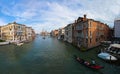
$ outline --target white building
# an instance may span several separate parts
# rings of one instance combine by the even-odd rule
[[[32,28],[30,27],[26,27],[26,40],[32,40]]]
[[[120,19],[116,19],[114,22],[114,34],[115,38],[120,38]]]
[[[58,31],[58,39],[62,39],[63,40],[64,39],[65,29],[64,28],[60,28]]]
[[[70,43],[72,43],[72,36],[73,26],[72,28],[73,24],[68,24],[65,28],[65,35],[64,40]]]

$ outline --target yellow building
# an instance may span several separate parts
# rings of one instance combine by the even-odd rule
[[[27,27],[25,25],[16,23],[17,22],[12,22],[14,23],[10,23],[6,25],[1,27],[1,29],[2,39],[5,40],[13,42],[19,42],[26,41],[28,36],[29,31],[27,31]],[[31,29],[32,29],[32,28],[31,27]],[[32,31],[31,32],[32,34]],[[31,35],[31,37],[32,37],[32,36]]]
[[[1,29],[1,38],[4,40],[13,40],[14,38],[14,31],[13,33],[14,29],[13,30],[14,26],[13,24],[7,24],[9,25],[2,26]]]

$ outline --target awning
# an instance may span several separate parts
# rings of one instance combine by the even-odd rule
[[[120,48],[120,44],[111,44],[110,47],[119,48]]]

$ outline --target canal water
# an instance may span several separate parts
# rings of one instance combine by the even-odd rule
[[[112,64],[108,63],[97,57],[97,52],[96,52],[98,49],[91,50],[86,52],[82,52],[80,51],[76,48],[70,44],[56,39],[57,38],[47,37],[46,39],[42,39],[42,37],[41,36],[37,36],[35,40],[33,42],[22,45],[24,46],[20,46],[10,45],[0,46],[0,74],[119,74],[120,72],[120,66],[119,66]],[[104,66],[104,69],[98,70],[93,70],[89,68],[85,67],[76,61],[73,57],[73,55],[77,55],[84,59],[88,60],[86,61],[92,61],[90,60],[95,59],[96,62],[101,65]]]

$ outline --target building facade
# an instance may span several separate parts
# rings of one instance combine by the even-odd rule
[[[26,27],[26,40],[32,40],[32,28],[30,27]]]
[[[64,28],[60,28],[58,31],[58,39],[60,39],[64,40],[65,30]]]
[[[7,40],[8,41],[9,40],[10,41],[14,40],[14,25],[12,24],[7,24],[9,25],[2,26],[1,29],[1,37],[3,40]]]
[[[109,36],[109,27],[105,24],[98,21],[94,21],[96,20],[86,18],[86,15],[83,16],[85,17],[80,17],[75,21],[74,25],[73,40],[73,44],[79,47],[84,47],[88,49],[99,45],[101,41],[107,40]]]
[[[1,36],[2,34],[1,38],[4,40],[12,42],[19,42],[26,41],[29,36],[28,34],[29,32],[26,26],[22,24],[19,24],[15,22],[11,23],[9,23],[6,25],[1,27]],[[32,33],[32,32],[31,31],[31,33]],[[31,37],[32,37],[32,36],[31,35]]]
[[[64,40],[70,43],[72,43],[73,34],[72,36],[73,32],[73,22],[72,24],[68,24],[65,28],[65,33]]]
[[[114,37],[116,38],[120,38],[120,19],[116,19],[114,22]]]
[[[1,38],[1,25],[0,27],[0,40]]]
[[[59,30],[56,29],[56,30],[51,31],[51,36],[56,37],[58,37]]]
[[[32,31],[32,40],[34,40],[36,36],[36,34],[33,28]]]

